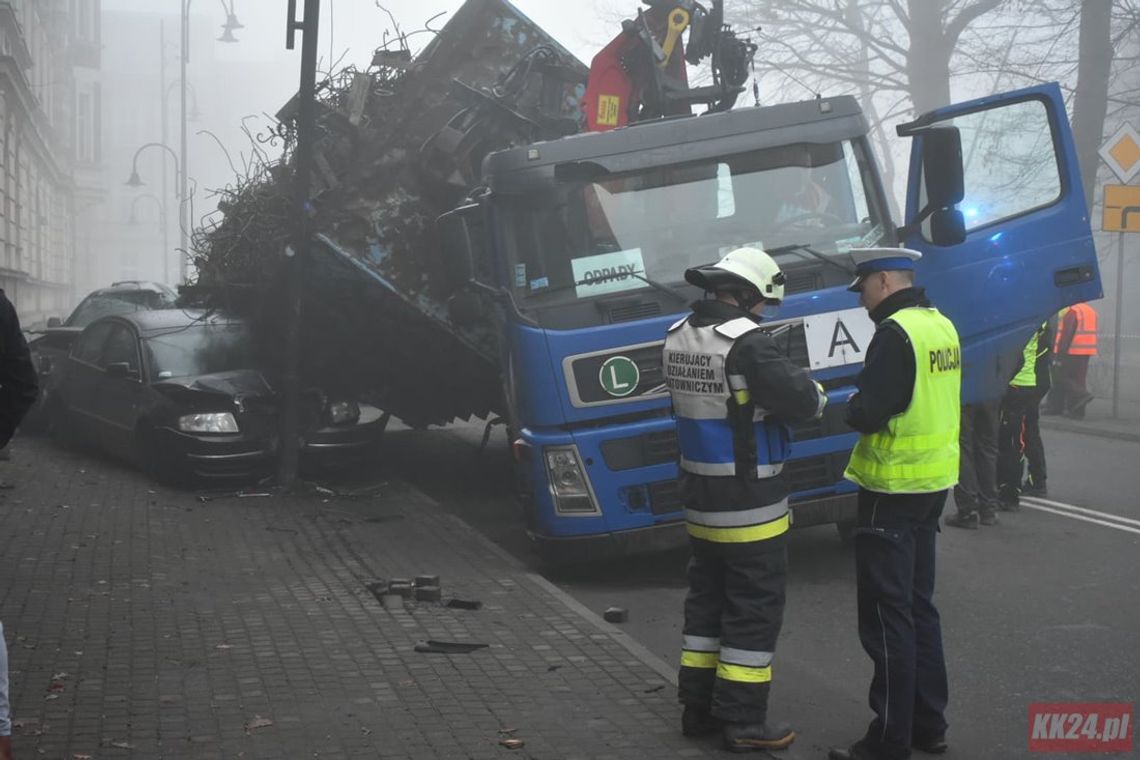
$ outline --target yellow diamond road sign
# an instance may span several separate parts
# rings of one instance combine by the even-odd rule
[[[1140,135],[1131,125],[1126,123],[1110,138],[1100,147],[1099,154],[1105,162],[1113,171],[1122,183],[1128,183],[1140,170]]]

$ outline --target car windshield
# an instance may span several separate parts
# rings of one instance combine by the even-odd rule
[[[547,191],[502,199],[514,292],[524,300],[546,297],[559,301],[651,287],[645,278],[664,283],[680,283],[685,268],[713,262],[735,247],[751,245],[770,250],[790,246],[776,258],[786,267],[821,254],[842,266],[849,265],[848,249],[878,244],[891,234],[863,143],[846,141],[828,144],[797,144],[696,162],[577,181],[560,181]]]
[[[236,323],[204,323],[147,336],[144,342],[150,357],[151,368],[155,378],[160,380],[174,378],[189,377],[257,367],[251,339],[246,326]]]
[[[162,292],[141,290],[109,293],[93,294],[84,299],[65,322],[68,327],[84,327],[97,319],[107,316],[121,315],[143,310],[170,308],[175,305],[175,297],[171,294]]]

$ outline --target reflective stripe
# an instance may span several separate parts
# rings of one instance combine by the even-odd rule
[[[720,662],[717,667],[716,677],[728,681],[744,683],[767,683],[772,680],[771,666],[757,668]]]
[[[738,390],[747,390],[747,381],[745,375],[735,374],[728,374],[728,383],[730,388],[735,391]]]
[[[882,436],[882,440],[875,440],[872,445],[876,449],[884,451],[909,451],[933,449],[951,444],[957,441],[959,436],[955,431],[949,430],[943,432],[921,435]]]
[[[713,669],[719,666],[718,652],[695,652],[686,650],[682,652],[681,661],[681,666],[685,667],[705,669]]]
[[[720,649],[720,639],[716,637],[704,637],[684,634],[683,637],[683,649],[696,652],[718,652]]]
[[[819,394],[819,398],[817,408],[815,414],[813,415],[813,419],[819,419],[822,415],[829,401],[826,391],[820,383],[815,382],[815,385]]]
[[[788,514],[768,523],[745,527],[730,527],[722,528],[697,525],[688,522],[687,527],[689,535],[695,538],[717,543],[747,543],[774,538],[788,531],[790,527],[790,518]]]
[[[715,326],[714,330],[721,335],[733,341],[750,332],[759,328],[759,324],[755,321],[746,317],[741,317]]]
[[[877,462],[853,452],[850,461],[849,467],[857,469],[859,473],[874,478],[880,478],[898,480],[923,479],[936,479],[946,474],[948,468],[952,466],[957,467],[960,459],[957,455],[950,457],[909,464]],[[936,488],[936,490],[944,490],[955,483]],[[904,494],[909,491],[897,491]]]
[[[685,509],[685,517],[688,522],[698,525],[709,527],[735,527],[748,526],[766,523],[779,518],[788,512],[788,503],[786,499],[778,503],[758,508],[739,510],[711,511],[700,511],[693,509]]]
[[[720,463],[694,462],[681,456],[680,464],[682,469],[695,474],[711,476],[734,476],[736,472],[736,466],[735,462]],[[783,468],[783,463],[768,465],[757,465],[756,470],[757,477],[762,478],[774,477],[780,474]]]
[[[739,649],[727,647],[722,647],[720,651],[720,660],[729,665],[738,665],[756,668],[764,668],[771,664],[774,654],[771,652]]]

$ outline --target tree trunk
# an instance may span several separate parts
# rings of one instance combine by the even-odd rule
[[[943,3],[932,0],[912,0],[908,3],[909,19],[908,32],[910,37],[906,62],[909,91],[916,115],[950,103],[950,60],[953,49],[946,36],[943,24]]]
[[[1107,98],[1114,54],[1112,46],[1110,24],[1114,2],[1086,2],[1082,5],[1079,38],[1079,54],[1078,73],[1072,119],[1074,138],[1086,200],[1090,210],[1093,206],[1099,161],[1098,150],[1102,141],[1108,102]]]

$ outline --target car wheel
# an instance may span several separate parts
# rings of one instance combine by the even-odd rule
[[[188,479],[186,472],[164,447],[162,442],[153,427],[149,425],[143,425],[136,431],[135,442],[137,455],[144,471],[153,479],[162,484],[176,486],[184,484]]]

